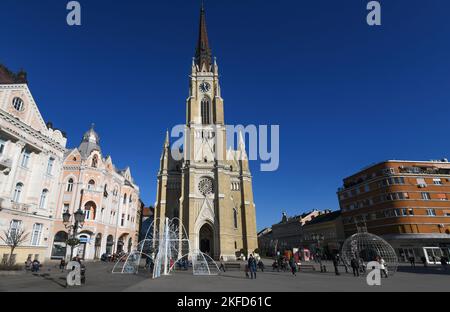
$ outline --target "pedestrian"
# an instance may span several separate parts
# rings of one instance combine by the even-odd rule
[[[291,269],[291,271],[294,277],[295,275],[296,277],[297,270],[294,258],[292,256],[289,261],[289,265]]]
[[[220,266],[219,270],[224,272],[225,274],[226,270],[223,257],[221,257],[220,260]]]
[[[351,266],[353,270],[354,277],[359,277],[359,263],[357,259],[353,258],[351,260]]]
[[[443,268],[444,272],[445,270],[446,272],[448,263],[449,259],[445,256],[442,256],[441,259],[441,264]]]
[[[260,272],[264,272],[265,266],[261,258],[258,263],[258,268],[262,271]]]
[[[378,257],[378,261],[380,265],[381,274],[381,278],[382,277],[388,278],[388,270],[387,265],[385,261],[382,257]]]
[[[339,265],[339,255],[337,255],[333,257],[333,263],[335,271],[335,275],[338,276],[340,275],[338,267]]]
[[[426,268],[428,264],[427,261],[426,257],[424,255],[423,257],[422,255],[421,260],[424,266],[424,268]]]
[[[256,279],[256,274],[257,266],[256,261],[252,254],[249,257],[248,262],[248,266],[250,273],[251,280],[252,279]]]
[[[410,263],[412,268],[413,268],[417,267],[415,265],[415,257],[413,256],[409,258]]]
[[[249,277],[249,265],[247,264],[245,264],[245,273],[247,280]]]
[[[64,258],[63,259],[62,258],[60,262],[59,269],[62,271],[60,272],[64,272],[66,266],[66,262]]]

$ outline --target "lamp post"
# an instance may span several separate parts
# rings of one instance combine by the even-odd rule
[[[74,213],[74,224],[71,224],[71,217],[72,217],[69,211],[64,212],[63,217],[63,222],[65,226],[69,231],[69,238],[67,242],[67,243],[71,248],[71,252],[69,261],[71,261],[73,257],[73,251],[75,246],[79,245],[79,239],[77,238],[78,232],[79,229],[83,228],[85,220],[85,214],[81,209],[81,205],[83,194],[83,190],[81,193],[80,206],[78,210]]]
[[[320,267],[321,273],[326,272],[326,267],[324,266],[322,266],[322,253],[320,243],[324,241],[325,239],[324,235],[322,234],[312,234],[312,239],[317,243],[316,254],[317,255],[318,253]]]

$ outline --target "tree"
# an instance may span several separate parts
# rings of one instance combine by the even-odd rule
[[[13,257],[14,250],[21,245],[25,241],[26,241],[29,235],[29,234],[24,231],[26,230],[20,229],[14,229],[10,228],[10,229],[4,231],[4,235],[0,237],[0,238],[6,245],[10,247],[10,252],[9,261],[8,265],[12,266],[15,264],[15,260]]]

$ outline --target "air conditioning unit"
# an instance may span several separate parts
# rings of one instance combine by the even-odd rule
[[[439,228],[445,228],[445,225],[443,224],[439,224]]]

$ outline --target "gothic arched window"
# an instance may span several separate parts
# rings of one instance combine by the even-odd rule
[[[201,103],[201,109],[202,123],[203,125],[207,125],[211,124],[210,111],[210,101],[206,98],[204,98]]]
[[[233,209],[233,214],[234,228],[237,229],[238,227],[238,213],[236,209]]]

